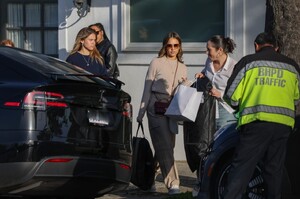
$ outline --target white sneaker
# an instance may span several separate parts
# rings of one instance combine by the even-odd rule
[[[168,194],[171,195],[180,194],[180,190],[178,185],[172,185],[170,189],[169,187]]]
[[[192,196],[195,197],[197,197],[200,189],[199,185],[195,185],[193,188],[192,192]]]

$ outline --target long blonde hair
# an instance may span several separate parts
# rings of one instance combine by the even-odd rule
[[[158,54],[158,58],[159,57],[167,56],[167,50],[166,52],[167,44],[170,38],[174,38],[178,40],[179,44],[179,50],[177,55],[176,56],[178,61],[182,63],[183,63],[182,57],[183,53],[182,48],[182,41],[178,33],[174,32],[169,32],[165,37],[163,41],[163,43],[162,47],[159,52]]]
[[[82,45],[81,41],[85,39],[92,34],[94,34],[96,37],[97,39],[97,33],[92,29],[88,27],[83,27],[78,33],[76,37],[74,45],[72,51],[71,50],[70,54],[73,54],[81,50],[82,49]],[[95,46],[95,47],[92,51],[91,50],[89,55],[93,61],[95,58],[95,60],[102,64],[104,63],[104,59],[103,58]]]

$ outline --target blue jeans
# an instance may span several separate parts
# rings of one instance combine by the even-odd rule
[[[230,113],[225,109],[224,109],[222,105],[218,103],[218,106],[219,116],[220,117],[216,118],[216,130],[217,130],[226,125],[233,122],[237,121],[237,120],[234,116],[234,114]]]

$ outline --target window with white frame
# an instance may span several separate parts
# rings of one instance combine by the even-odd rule
[[[57,0],[35,0],[26,1],[28,0],[19,1],[15,0],[11,0],[7,2],[6,7],[5,28],[6,38],[10,39],[14,42],[16,47],[22,48],[28,50],[46,54],[57,57],[58,55],[58,5]]]
[[[145,48],[148,46],[155,46],[155,42],[160,44],[167,32],[174,31],[178,32],[186,46],[187,50],[189,48],[204,46],[207,40],[212,36],[217,34],[224,35],[225,33],[225,0],[125,0],[125,15],[124,24],[126,32],[126,41],[124,44],[125,51],[126,48],[137,47]]]

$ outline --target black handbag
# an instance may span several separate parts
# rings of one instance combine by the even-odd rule
[[[204,103],[201,103],[199,108],[195,122],[184,122],[183,126],[184,140],[184,146],[186,157],[187,162],[191,171],[194,172],[195,170],[199,171],[201,159],[204,155],[210,143],[213,139],[213,136],[215,132],[216,126],[215,114],[216,112],[216,99],[212,96],[205,92],[203,96],[204,98]]]
[[[208,92],[213,88],[212,83],[206,76],[202,78],[197,78],[196,83],[196,87],[198,92]]]
[[[150,145],[148,141],[145,137],[144,131],[142,123],[139,123],[135,138],[134,136],[132,145],[133,149],[132,162],[131,183],[143,190],[147,190],[150,189],[154,182],[155,174],[154,159],[152,151]],[[141,127],[143,137],[138,137],[138,132]]]

